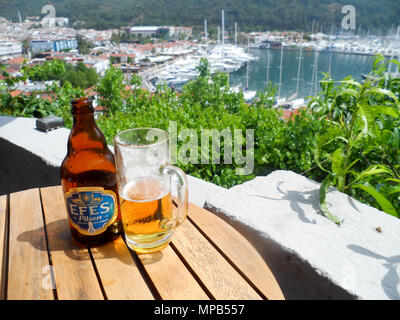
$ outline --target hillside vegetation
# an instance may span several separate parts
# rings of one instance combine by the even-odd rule
[[[396,0],[334,0],[282,0],[278,1],[270,0],[133,0],[53,0],[49,2],[54,5],[58,16],[66,16],[74,23],[81,21],[85,22],[84,26],[88,28],[106,29],[130,25],[182,25],[202,27],[205,17],[208,21],[209,25],[212,26],[220,23],[221,9],[225,9],[226,25],[227,30],[232,30],[236,20],[242,30],[296,30],[311,31],[313,19],[316,30],[330,31],[332,26],[340,28],[342,18],[341,7],[350,4],[356,7],[357,27],[361,26],[363,30],[387,30],[393,26],[400,24],[400,2]],[[42,6],[49,4],[48,0],[37,0],[33,1],[25,0],[0,0],[0,16],[18,22],[18,11],[20,11],[23,19],[27,16],[40,16]]]

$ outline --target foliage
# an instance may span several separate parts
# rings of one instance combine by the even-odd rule
[[[44,93],[20,94],[16,96],[12,96],[9,92],[0,90],[0,116],[29,117],[41,118],[51,115],[55,115],[63,118],[66,126],[70,128],[72,127],[72,117],[70,111],[70,103],[72,99],[84,96],[83,95],[83,90],[74,88],[67,82],[61,87],[55,84]]]
[[[231,164],[224,164],[223,153],[225,149],[225,141],[221,138],[221,153],[220,164],[201,164],[201,152],[200,147],[194,151],[194,160],[189,163],[178,162],[179,166],[189,174],[225,187],[230,187],[254,178],[258,174],[266,174],[275,169],[286,169],[301,172],[308,170],[317,165],[313,159],[313,150],[315,146],[315,134],[324,130],[324,122],[316,120],[306,110],[288,122],[284,120],[280,111],[271,108],[273,101],[269,99],[261,99],[254,105],[245,104],[242,94],[231,93],[227,84],[227,75],[220,73],[210,75],[208,64],[206,60],[202,60],[198,68],[200,75],[197,79],[185,85],[181,94],[177,94],[167,87],[158,87],[157,91],[153,94],[143,90],[129,91],[118,97],[118,104],[114,106],[108,104],[113,101],[112,97],[119,92],[118,86],[113,78],[118,78],[118,72],[112,69],[106,74],[107,82],[114,82],[114,87],[103,84],[101,96],[108,98],[102,100],[101,104],[106,106],[112,113],[98,119],[98,125],[105,134],[110,145],[114,135],[123,130],[134,127],[155,127],[168,130],[171,122],[176,121],[178,133],[185,129],[194,129],[200,146],[202,129],[216,129],[220,131],[228,129],[233,133],[235,129],[241,129],[243,151],[245,147],[246,130],[254,129],[254,173],[243,176],[236,174],[236,169],[245,166],[235,161]],[[183,152],[182,146],[186,144],[188,139],[181,136],[182,140],[178,139],[178,151]],[[318,172],[311,171],[309,177],[318,178]]]
[[[331,125],[326,134],[319,133],[316,138],[315,158],[319,168],[327,174],[321,187],[320,198],[321,207],[324,213],[337,223],[341,222],[331,215],[326,206],[326,192],[331,185],[336,187],[340,191],[369,203],[396,217],[400,217],[399,197],[400,193],[400,178],[399,174],[400,162],[400,123],[399,118],[400,112],[399,99],[399,79],[387,76],[384,58],[381,56],[376,59],[371,73],[362,85],[349,77],[343,80],[337,88],[327,74],[321,85],[323,91],[310,101],[310,107],[319,119],[327,119]]]
[[[76,37],[78,48],[78,52],[79,50],[80,54],[87,54],[91,51],[89,50],[95,46],[90,42],[86,40],[80,35],[78,34]]]
[[[115,114],[117,110],[124,111],[125,99],[128,95],[124,81],[124,76],[121,70],[122,69],[111,67],[106,72],[104,77],[100,79],[99,83],[97,87],[97,91],[100,97],[99,101],[100,105],[104,107],[107,114]]]
[[[85,89],[98,83],[98,77],[96,72],[93,68],[89,68],[81,62],[79,62],[74,66],[62,60],[56,60],[45,61],[43,64],[37,64],[33,66],[24,65],[22,69],[24,75],[29,79],[33,81],[40,81],[59,80],[62,86],[68,81],[73,87],[77,87]]]
[[[367,0],[283,0],[279,1],[267,0],[249,0],[245,2],[238,0],[122,0],[113,1],[105,0],[56,0],[51,2],[56,8],[57,16],[65,16],[70,18],[71,24],[78,21],[85,21],[84,28],[109,29],[132,25],[178,25],[198,26],[202,29],[204,18],[206,18],[210,27],[220,24],[221,16],[221,9],[225,9],[226,25],[226,30],[233,30],[235,20],[239,25],[239,29],[244,31],[257,30],[297,30],[310,31],[314,20],[315,24],[315,30],[323,29],[329,33],[332,25],[338,26],[344,15],[340,12],[344,5],[354,5],[357,13],[357,25],[366,30],[389,28],[398,21],[400,11],[398,0],[383,0],[379,1]],[[40,16],[42,7],[47,4],[49,0],[37,0],[33,1],[19,0],[0,0],[1,15],[14,21],[18,21],[18,10],[26,16]]]
[[[75,88],[67,81],[61,86],[54,84],[47,88],[46,92],[33,92],[30,94],[20,94],[16,96],[11,95],[10,91],[14,84],[20,81],[25,81],[28,77],[26,74],[18,77],[11,77],[6,73],[4,66],[0,65],[1,74],[6,77],[3,83],[0,79],[0,115],[6,116],[25,117],[32,117],[41,118],[50,115],[54,115],[62,117],[64,119],[66,126],[71,128],[72,124],[72,118],[70,112],[70,101],[75,98],[84,96],[83,90],[79,88]]]

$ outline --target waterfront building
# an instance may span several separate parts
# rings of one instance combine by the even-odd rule
[[[50,39],[32,40],[30,43],[30,48],[33,54],[34,53],[52,51],[58,52],[67,49],[77,49],[78,45],[76,39],[72,38],[73,39],[56,39],[54,40]]]
[[[0,58],[8,59],[14,56],[20,55],[22,52],[22,45],[20,42],[14,41],[0,41]]]

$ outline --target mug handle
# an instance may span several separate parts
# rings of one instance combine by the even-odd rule
[[[160,169],[161,174],[167,174],[174,178],[176,182],[178,196],[177,199],[177,206],[178,206],[177,210],[176,227],[183,223],[187,215],[188,203],[188,186],[186,174],[179,168],[173,165],[165,164]]]

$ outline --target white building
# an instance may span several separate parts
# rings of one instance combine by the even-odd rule
[[[20,55],[22,52],[22,45],[20,42],[10,41],[0,41],[0,57],[12,57],[16,55]]]
[[[169,29],[169,36],[176,37],[178,37],[183,36],[188,37],[192,35],[192,28],[190,27],[180,27],[170,26]]]
[[[109,59],[105,58],[96,57],[86,55],[85,57],[84,55],[84,63],[92,66],[100,76],[104,76],[106,71],[110,66],[110,62]]]
[[[131,28],[130,29],[130,33],[137,36],[141,35],[143,37],[150,37],[156,35],[161,27],[157,26],[135,26]]]

